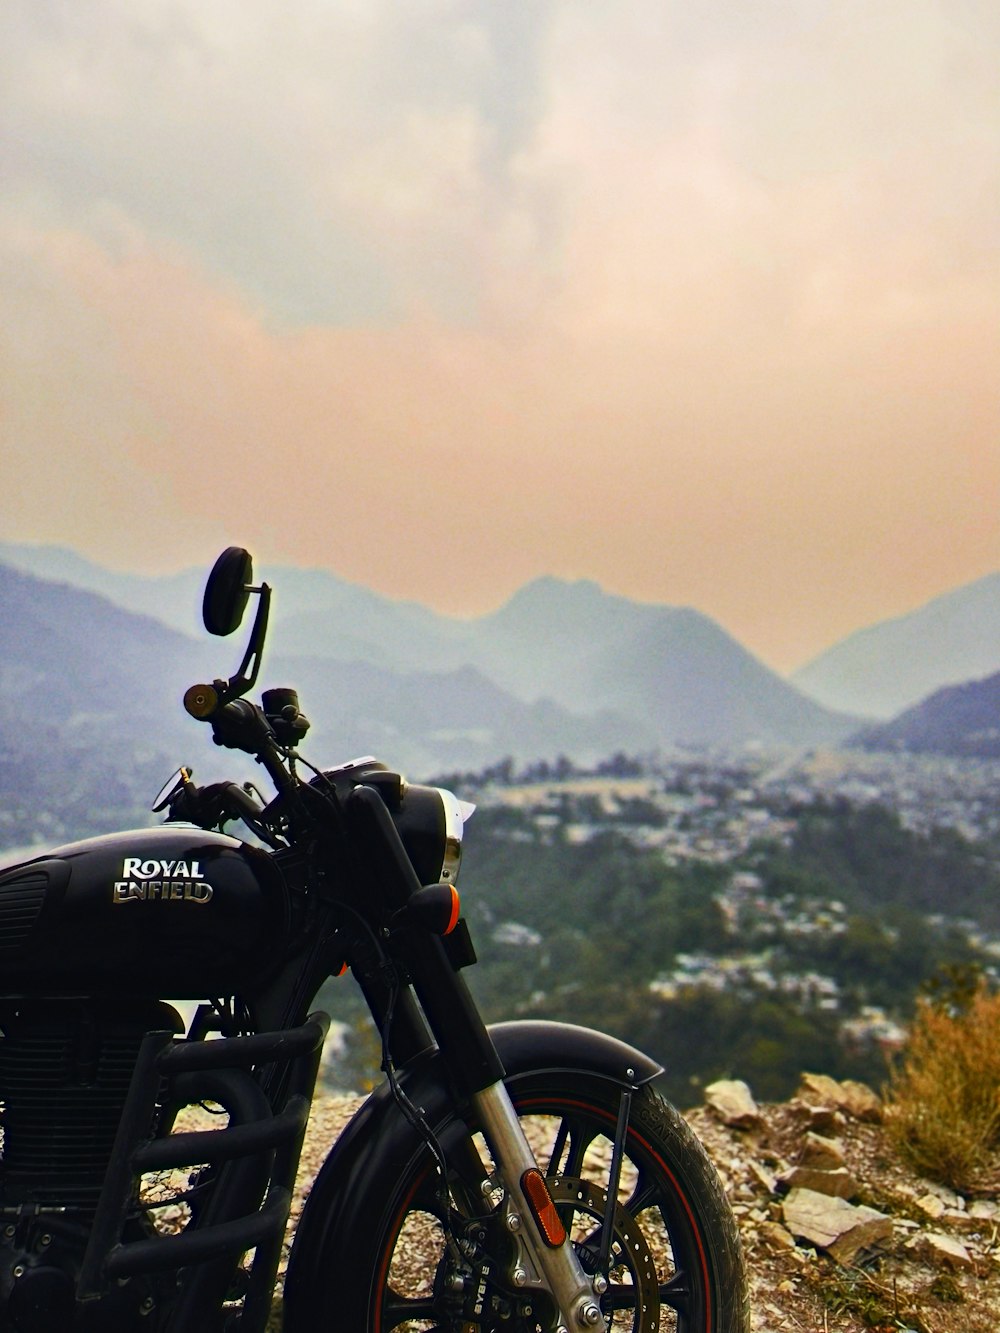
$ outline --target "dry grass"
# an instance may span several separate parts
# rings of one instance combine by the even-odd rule
[[[981,986],[962,1003],[922,1001],[907,1044],[887,1090],[887,1127],[902,1153],[921,1174],[965,1193],[995,1189],[1000,1175],[1000,997]]]

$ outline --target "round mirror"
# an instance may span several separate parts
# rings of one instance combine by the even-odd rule
[[[151,809],[153,813],[159,813],[169,805],[174,795],[190,781],[192,770],[182,767],[173,773],[169,779],[164,783],[154,799]]]
[[[208,578],[203,599],[203,621],[206,628],[212,635],[225,636],[234,632],[241,623],[249,597],[249,586],[252,582],[252,557],[244,548],[229,547],[219,556]]]

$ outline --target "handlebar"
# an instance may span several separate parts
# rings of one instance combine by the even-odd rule
[[[215,744],[249,753],[265,768],[279,795],[286,798],[288,815],[294,820],[304,817],[297,780],[286,763],[290,749],[309,727],[308,721],[299,710],[297,693],[288,689],[265,691],[263,708],[242,697],[225,700],[225,681],[191,686],[184,695],[184,707],[190,715],[211,725]],[[254,804],[254,811],[237,808],[232,816],[242,818],[260,835],[259,817],[261,809]],[[233,798],[239,803],[247,795],[234,784],[228,784],[242,795]]]
[[[189,770],[181,769],[178,783],[167,799],[153,808],[158,810],[169,806],[168,821],[187,821],[205,828],[220,828],[231,819],[240,819],[263,841],[274,847],[281,846],[264,820],[264,807],[249,788],[232,781],[224,781],[199,787],[191,781]]]
[[[269,719],[260,707],[245,699],[239,698],[220,704],[220,693],[215,684],[198,684],[189,688],[184,695],[184,707],[189,714],[198,720],[211,723],[215,744],[243,751],[255,757],[266,769],[280,794],[287,793],[295,785],[283,763],[277,737]]]

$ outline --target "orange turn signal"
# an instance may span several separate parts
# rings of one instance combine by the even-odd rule
[[[415,890],[397,916],[418,923],[434,934],[445,936],[455,929],[461,913],[461,904],[458,892],[454,885],[438,883],[424,886]]]
[[[525,1171],[521,1179],[521,1187],[545,1243],[551,1248],[557,1248],[562,1245],[566,1238],[566,1231],[549,1193],[545,1180],[540,1171],[534,1168]]]

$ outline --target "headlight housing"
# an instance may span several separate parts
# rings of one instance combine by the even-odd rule
[[[464,826],[475,809],[474,805],[459,799],[447,789],[407,783],[378,760],[367,756],[323,773],[322,779],[314,779],[311,785],[332,784],[343,798],[353,787],[363,783],[379,791],[395,825],[421,885],[443,882],[454,886],[457,880],[461,856]]]
[[[447,789],[405,783],[398,808],[392,811],[392,816],[421,884],[442,882],[454,885],[457,881],[461,857],[464,825],[476,807],[460,800]]]

